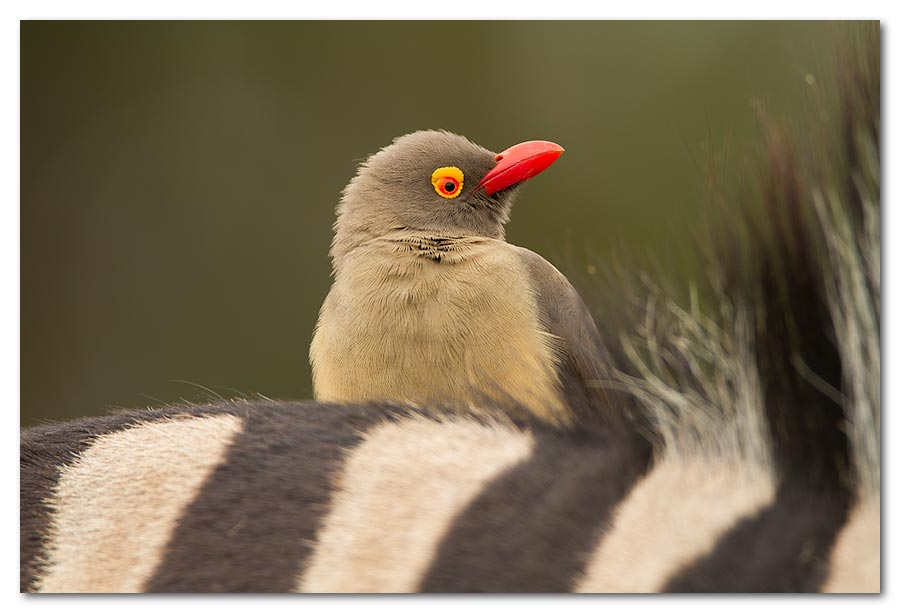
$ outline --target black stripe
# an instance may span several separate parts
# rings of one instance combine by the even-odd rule
[[[625,443],[618,437],[599,435],[580,441],[567,436],[541,433],[533,456],[507,471],[489,484],[468,509],[462,513],[444,539],[420,587],[424,592],[561,592],[572,590],[608,524],[611,512],[645,471],[649,460],[649,451],[644,445]]]
[[[396,417],[401,411],[389,406],[372,404],[355,407],[332,406],[309,403],[283,404],[257,404],[245,418],[245,429],[232,443],[224,461],[210,476],[179,522],[162,560],[146,587],[149,592],[288,592],[293,590],[315,545],[316,533],[329,507],[335,479],[341,469],[348,451],[360,443],[362,434],[375,424]]]
[[[752,592],[760,593],[819,592],[828,575],[830,553],[836,537],[848,517],[849,499],[843,494],[815,493],[787,485],[781,487],[773,504],[736,524],[718,543],[712,552],[693,563],[670,578],[664,588],[666,592]]]
[[[114,433],[137,424],[155,421],[182,414],[198,415],[235,412],[232,406],[223,405],[219,407],[173,407],[165,409],[121,412],[113,415],[35,427],[21,431],[20,439],[20,592],[32,591],[35,581],[45,572],[40,561],[45,551],[51,515],[47,502],[58,484],[61,469],[75,461],[78,455],[86,451],[98,436]]]

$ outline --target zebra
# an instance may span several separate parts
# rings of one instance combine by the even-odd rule
[[[651,281],[605,280],[602,326],[611,351],[614,375],[600,382],[622,420],[584,418],[567,426],[546,423],[524,407],[492,406],[490,401],[471,407],[410,406],[389,401],[352,404],[240,399],[130,411],[31,428],[21,431],[20,590],[30,592],[880,592],[880,133],[878,28],[844,58],[839,83],[842,131],[828,142],[822,159],[803,158],[786,128],[763,117],[768,161],[756,179],[756,196],[730,201],[709,242],[709,286],[680,301]]]

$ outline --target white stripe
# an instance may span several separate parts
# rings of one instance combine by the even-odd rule
[[[616,509],[611,528],[602,536],[582,579],[577,583],[576,592],[646,593],[658,591],[664,587],[666,580],[686,564],[709,551],[724,532],[738,521],[771,502],[774,496],[774,482],[766,471],[752,472],[732,466],[713,464],[699,460],[666,460],[635,486],[628,496]]]
[[[839,534],[832,551],[829,577],[822,591],[842,593],[880,593],[880,497],[876,497],[856,506],[853,510],[847,523]]]
[[[530,456],[534,445],[533,436],[509,427],[460,421],[437,423],[421,417],[400,422],[385,424],[373,430],[349,458],[331,512],[325,520],[318,547],[305,574],[298,582],[298,590],[309,592],[408,592],[416,589],[442,539],[455,519],[495,476]]]
[[[198,418],[180,418],[143,424],[98,438],[74,463],[62,469],[59,484],[48,501],[53,509],[45,561],[47,570],[36,586],[44,592],[139,592],[153,572],[178,521],[187,505],[191,503],[206,478],[222,460],[233,438],[242,429],[242,421],[232,415]]]

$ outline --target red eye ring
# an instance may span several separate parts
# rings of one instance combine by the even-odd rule
[[[456,194],[460,188],[459,182],[454,177],[443,177],[438,180],[437,185],[438,191],[443,195],[448,196],[452,196]]]

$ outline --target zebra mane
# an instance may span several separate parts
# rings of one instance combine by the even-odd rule
[[[660,458],[709,457],[773,471],[783,479],[796,475],[825,487],[834,485],[876,495],[880,484],[880,288],[879,35],[877,24],[849,32],[838,53],[832,88],[838,93],[840,135],[815,112],[815,124],[800,134],[759,112],[766,144],[755,174],[744,178],[741,195],[716,194],[702,245],[709,276],[689,289],[689,299],[680,301],[645,275],[634,281],[621,273],[605,281],[600,295],[616,295],[617,304],[595,307],[598,323],[609,321],[604,332],[614,357],[615,376],[603,385],[625,392],[647,424]],[[822,144],[802,150],[794,142]]]

